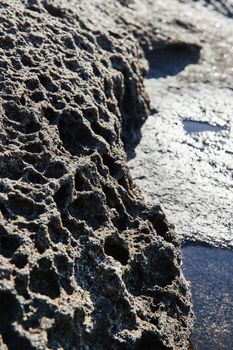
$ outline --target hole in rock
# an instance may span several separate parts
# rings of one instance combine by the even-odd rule
[[[35,350],[35,349],[31,344],[29,340],[23,337],[18,333],[14,330],[12,326],[11,326],[6,330],[8,331],[3,332],[2,337],[4,342],[7,346],[7,349],[10,350],[31,350]]]
[[[26,151],[32,153],[41,153],[43,149],[41,144],[37,143],[31,143],[27,145],[26,144],[25,149]]]
[[[71,197],[71,193],[69,184],[65,184],[61,186],[54,195],[54,200],[56,204],[58,209],[60,210],[65,209],[68,202]]]
[[[63,9],[58,6],[53,5],[55,4],[44,2],[44,4],[43,4],[45,8],[51,16],[63,18],[65,14],[65,13],[64,9]]]
[[[122,265],[126,265],[128,261],[129,257],[129,253],[127,248],[123,246],[123,244],[119,239],[112,237],[108,237],[105,242],[104,249],[106,254],[113,257],[115,260],[119,261]]]
[[[39,83],[38,79],[33,77],[34,78],[30,78],[26,80],[25,79],[25,84],[29,90],[33,91],[37,89],[39,87]]]
[[[19,295],[23,296],[26,299],[30,299],[27,288],[28,284],[28,276],[23,274],[17,274],[17,275],[14,280],[15,284],[15,288],[18,294]]]
[[[40,75],[39,78],[40,82],[46,90],[52,92],[56,92],[58,90],[57,86],[53,83],[51,78],[48,76],[44,75]]]
[[[78,104],[78,106],[80,106],[85,103],[85,99],[83,95],[78,94],[73,97],[74,98],[74,102]]]
[[[100,33],[102,34],[99,34],[96,38],[97,42],[103,50],[105,50],[111,52],[112,48],[112,43],[110,39],[104,34]]]
[[[8,219],[9,218],[9,214],[7,209],[5,205],[2,203],[0,203],[0,211],[2,214],[4,218]]]
[[[168,76],[172,76],[176,75],[185,69],[185,67],[191,64],[197,64],[199,60],[200,56],[200,47],[194,44],[180,43],[174,44],[169,44],[164,47],[158,48],[153,50],[152,52],[148,53],[147,58],[150,64],[150,71],[147,78],[164,78]]]
[[[102,196],[98,193],[94,192],[93,193],[89,192],[88,193],[82,192],[74,202],[70,205],[69,205],[68,209],[70,213],[74,218],[78,220],[82,220],[86,221],[86,223],[94,229],[97,229],[106,222],[107,218],[106,212],[103,206],[102,200]]]
[[[27,134],[35,133],[39,131],[41,127],[39,123],[34,120],[30,120],[25,126],[24,128],[24,132]]]
[[[16,267],[20,268],[20,269],[25,267],[28,261],[28,259],[27,255],[21,254],[16,254],[18,255],[14,255],[13,259],[12,257],[12,261],[16,266]]]
[[[168,226],[166,222],[161,218],[156,219],[153,223],[153,225],[156,231],[159,235],[165,236],[168,230]]]
[[[98,110],[94,107],[89,107],[83,110],[83,117],[90,122],[96,121],[98,118]]]
[[[38,89],[34,91],[30,96],[31,100],[32,100],[37,103],[38,103],[44,100],[45,98],[44,92]]]
[[[68,234],[66,230],[59,225],[52,221],[48,225],[48,230],[50,238],[53,241],[51,242],[57,243],[61,242],[63,243],[67,243],[68,239]]]
[[[62,141],[65,148],[73,155],[79,155],[83,152],[84,148],[88,147],[96,146],[95,141],[95,139],[86,125],[80,121],[75,122],[71,121],[60,120],[58,126],[60,137]]]
[[[20,307],[19,303],[14,295],[9,291],[0,291],[0,332],[4,331],[8,327],[10,323],[14,322],[16,320],[20,313]]]
[[[30,182],[28,183],[43,184],[45,183],[45,180],[41,174],[31,169],[30,169],[29,173],[27,177],[27,180]]]
[[[60,288],[58,282],[56,273],[51,269],[34,267],[31,272],[30,275],[30,289],[32,292],[37,293],[48,296],[52,299],[59,297],[60,293]]]
[[[52,124],[56,124],[58,119],[59,114],[56,110],[51,107],[47,107],[43,108],[43,113],[45,118]]]
[[[24,66],[28,67],[32,67],[34,66],[34,62],[32,61],[31,57],[24,53],[21,58],[21,62]]]
[[[75,188],[76,190],[81,192],[82,191],[88,190],[90,186],[89,185],[87,178],[86,180],[85,178],[82,174],[80,170],[78,169],[75,175]]]
[[[22,122],[24,118],[24,113],[22,112],[26,112],[25,114],[28,116],[27,110],[24,108],[20,109],[13,101],[10,101],[3,105],[3,106],[5,110],[5,113],[8,119],[12,121],[19,122],[21,123]]]
[[[108,168],[111,176],[118,180],[124,176],[123,170],[122,169],[121,164],[114,159],[113,157],[108,154],[103,154],[102,157],[103,164]]]
[[[136,348],[136,350],[165,350],[168,348],[166,347],[165,347],[159,339],[159,335],[157,335],[149,333],[143,333],[138,345]]]
[[[55,258],[55,263],[57,268],[59,272],[60,273],[65,275],[63,276],[67,276],[69,273],[69,262],[66,256],[64,255],[57,255]]]
[[[4,157],[4,158],[1,159],[0,176],[0,178],[7,178],[13,180],[17,180],[21,178],[23,174],[23,162],[13,157],[10,158],[12,159],[8,159]]]
[[[66,168],[65,167],[62,163],[58,162],[52,162],[54,163],[50,163],[45,173],[45,176],[51,178],[59,178],[63,176],[66,172]]]
[[[15,235],[11,235],[9,234],[1,236],[1,232],[0,234],[0,251],[3,256],[8,258],[11,257],[18,248],[20,246],[20,242],[18,237]]]
[[[37,205],[32,200],[25,197],[23,197],[18,194],[10,194],[8,203],[11,210],[14,214],[26,217],[30,217],[36,212],[39,214],[43,213],[41,212],[43,211],[41,206]]]

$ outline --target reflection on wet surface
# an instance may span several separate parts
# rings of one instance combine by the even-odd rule
[[[189,245],[183,247],[182,251],[183,259],[183,269],[185,276],[192,284],[192,288],[195,316],[196,314],[196,322],[194,332],[192,338],[192,345],[194,350],[226,350],[233,349],[233,281],[232,277],[233,267],[233,251],[224,249],[210,247],[206,245]]]
[[[189,86],[180,86],[175,77],[170,77],[165,79],[147,79],[146,83],[153,107],[157,110],[156,114],[149,116],[142,128],[142,138],[135,151],[136,157],[129,162],[134,179],[143,191],[147,199],[160,203],[163,207],[169,220],[174,223],[178,234],[184,239],[204,241],[213,245],[233,248],[233,183],[232,179],[233,161],[233,120],[232,116],[233,104],[233,90],[213,87],[209,84],[196,83]],[[178,86],[174,90],[174,85]]]
[[[208,132],[208,131],[213,132],[219,132],[225,129],[217,125],[212,125],[206,122],[202,122],[189,120],[183,120],[183,127],[186,132],[189,133]]]

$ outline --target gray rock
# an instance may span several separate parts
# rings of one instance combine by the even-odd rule
[[[227,5],[230,12],[230,2],[214,1],[205,2],[205,7],[202,1],[182,1],[170,0],[169,4],[158,1],[151,8],[150,14],[152,18],[157,18],[160,28],[160,32],[167,35],[167,40],[147,55],[151,63],[151,67],[146,84],[154,111],[143,126],[141,143],[136,150],[136,158],[129,163],[134,178],[143,191],[147,199],[162,205],[168,218],[175,224],[176,230],[183,240],[204,242],[217,246],[232,248],[233,244],[233,165],[232,156],[233,140],[232,136],[233,124],[232,112],[233,104],[233,95],[232,91],[233,71],[232,47],[233,41],[233,23],[230,14],[226,14],[223,10]]]
[[[5,350],[52,349],[78,350],[137,349],[186,349],[193,322],[190,291],[181,271],[179,245],[172,226],[167,221],[160,207],[145,205],[139,190],[132,181],[126,162],[125,151],[133,134],[137,143],[140,128],[148,114],[149,106],[143,83],[147,67],[137,37],[142,46],[143,27],[129,1],[122,2],[108,1],[70,1],[10,0],[0,2],[0,28],[1,32],[0,51],[1,88],[0,99],[1,116],[0,147],[0,209],[1,213],[0,232],[0,347]]]

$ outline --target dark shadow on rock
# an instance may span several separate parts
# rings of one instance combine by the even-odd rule
[[[186,43],[172,43],[156,49],[155,49],[146,55],[150,65],[150,69],[147,77],[148,79],[153,78],[165,78],[168,76],[174,76],[178,74],[185,69],[185,67],[191,64],[197,64],[199,60],[200,56],[200,48],[198,45]]]

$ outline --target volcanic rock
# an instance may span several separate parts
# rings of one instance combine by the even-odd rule
[[[0,149],[0,210],[1,214],[0,229],[0,348],[9,350],[54,349],[75,350],[186,349],[193,322],[189,287],[181,273],[179,246],[173,227],[167,221],[160,207],[145,204],[139,190],[132,181],[126,162],[126,153],[129,143],[137,142],[139,130],[149,112],[149,104],[143,83],[147,67],[142,50],[143,28],[134,16],[129,1],[89,1],[9,0],[0,2],[0,72],[0,104],[1,114]]]

